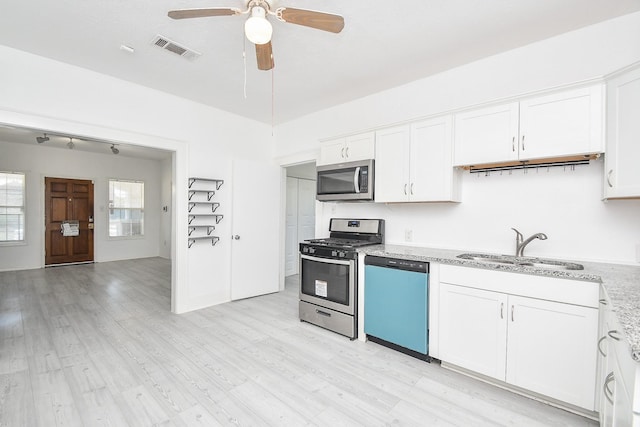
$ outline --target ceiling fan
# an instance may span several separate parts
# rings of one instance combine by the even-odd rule
[[[280,7],[274,10],[271,9],[272,0],[249,0],[244,11],[238,8],[221,7],[173,10],[168,12],[168,16],[173,19],[184,19],[217,16],[242,15],[250,15],[245,24],[245,36],[255,45],[258,68],[262,70],[271,70],[274,66],[271,38],[272,34],[272,24],[267,20],[268,14],[283,22],[296,24],[334,33],[339,33],[344,27],[344,18],[338,15],[309,10],[284,7]]]

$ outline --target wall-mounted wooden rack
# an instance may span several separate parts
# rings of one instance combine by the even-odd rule
[[[189,237],[188,240],[188,248],[191,248],[192,246],[196,241],[209,240],[211,241],[212,246],[215,246],[218,241],[220,240],[220,238],[216,236],[200,236],[198,237]]]
[[[559,158],[547,159],[538,159],[522,161],[516,161],[477,165],[464,166],[462,169],[469,170],[470,173],[476,173],[502,171],[514,170],[531,169],[531,168],[572,166],[588,164],[590,160],[596,159],[600,157],[600,154],[590,154],[588,155],[568,156]]]

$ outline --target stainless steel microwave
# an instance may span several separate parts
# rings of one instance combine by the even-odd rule
[[[374,160],[360,161],[320,166],[317,167],[317,200],[322,201],[371,201],[374,197]]]

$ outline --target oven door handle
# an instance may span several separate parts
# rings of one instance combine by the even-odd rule
[[[360,193],[360,188],[359,184],[360,178],[360,172],[361,168],[360,167],[356,167],[355,169],[354,178],[354,185],[355,193]]]
[[[306,259],[312,261],[330,264],[347,265],[351,265],[352,260],[345,260],[335,259],[325,258],[315,257],[307,255],[302,255],[303,254],[300,255],[301,259]]]

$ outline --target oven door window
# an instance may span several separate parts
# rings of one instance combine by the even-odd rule
[[[350,265],[342,265],[302,259],[301,292],[309,296],[318,298],[349,306],[349,281]]]
[[[348,168],[346,169],[318,172],[317,177],[317,194],[348,194],[355,193],[355,186],[354,182],[355,168]]]

